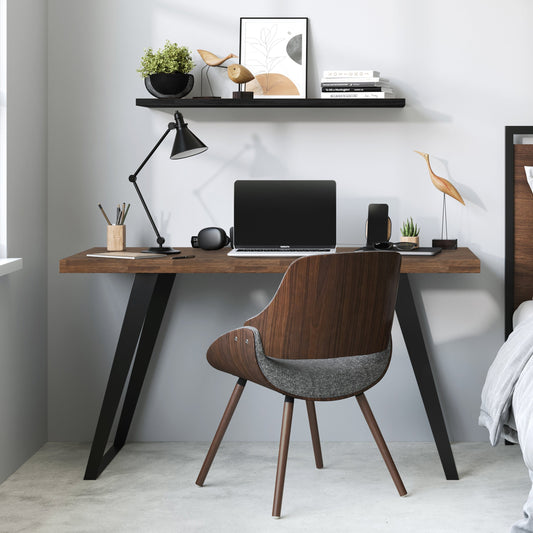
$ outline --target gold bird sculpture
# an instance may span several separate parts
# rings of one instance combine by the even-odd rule
[[[231,58],[236,58],[237,56],[232,53],[228,54],[226,57],[222,58],[219,57],[213,53],[202,49],[198,49],[197,51],[201,57],[204,62],[209,66],[219,66],[227,60]]]
[[[443,193],[443,198],[441,222],[441,240],[438,245],[449,248],[456,248],[457,244],[456,240],[448,241],[447,221],[446,202],[446,194],[452,197],[462,204],[465,205],[464,201],[457,189],[447,180],[436,175],[432,170],[429,159],[429,154],[415,150],[415,152],[422,156],[426,161],[432,183],[437,189]]]
[[[455,199],[462,204],[465,205],[465,203],[459,192],[457,190],[449,181],[436,175],[433,171],[430,164],[429,158],[429,154],[415,150],[415,152],[422,156],[425,159],[428,166],[430,177],[433,184],[438,190],[450,196]]]
[[[238,64],[232,64],[227,67],[228,77],[235,83],[240,84],[249,82],[253,80],[254,76],[247,68],[242,65]]]
[[[213,97],[213,91],[210,79],[209,78],[209,72],[210,68],[214,67],[223,68],[228,68],[222,64],[229,59],[238,57],[235,54],[231,53],[226,56],[222,58],[213,53],[206,50],[200,49],[196,49],[202,59],[205,63],[200,72],[200,93],[202,97],[204,95],[203,91],[203,87],[204,69],[205,71],[205,76],[208,86],[209,86],[210,96]]]

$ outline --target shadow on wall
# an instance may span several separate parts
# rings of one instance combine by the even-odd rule
[[[215,225],[217,218],[210,207],[217,197],[215,193],[223,182],[225,191],[233,191],[233,181],[239,178],[248,179],[253,178],[288,177],[289,171],[278,156],[270,151],[262,144],[261,139],[257,134],[253,134],[250,141],[246,143],[231,157],[227,157],[217,169],[199,186],[194,189],[193,193],[202,207],[210,221]],[[235,172],[238,168],[247,169],[241,171]]]

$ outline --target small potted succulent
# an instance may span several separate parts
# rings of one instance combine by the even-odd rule
[[[154,52],[152,48],[145,49],[145,52],[141,59],[141,68],[137,70],[145,80],[145,85],[148,91],[154,96],[161,98],[179,98],[184,96],[192,90],[194,83],[194,77],[189,73],[194,67],[190,50],[185,46],[180,46],[167,40],[163,48]]]
[[[417,248],[419,245],[419,233],[420,229],[418,225],[414,223],[412,217],[405,221],[400,229],[401,233],[401,237],[400,242],[408,242],[413,243]]]

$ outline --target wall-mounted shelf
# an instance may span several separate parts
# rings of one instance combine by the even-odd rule
[[[405,99],[401,98],[375,99],[323,99],[319,98],[297,99],[263,99],[241,100],[228,98],[138,98],[135,105],[152,108],[401,108],[405,106]]]

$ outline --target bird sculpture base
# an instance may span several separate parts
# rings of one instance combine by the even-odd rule
[[[432,242],[432,247],[437,247],[448,250],[453,250],[457,249],[457,239],[433,239]]]
[[[236,91],[234,92],[233,93],[233,99],[250,100],[254,98],[254,93],[250,91]]]

